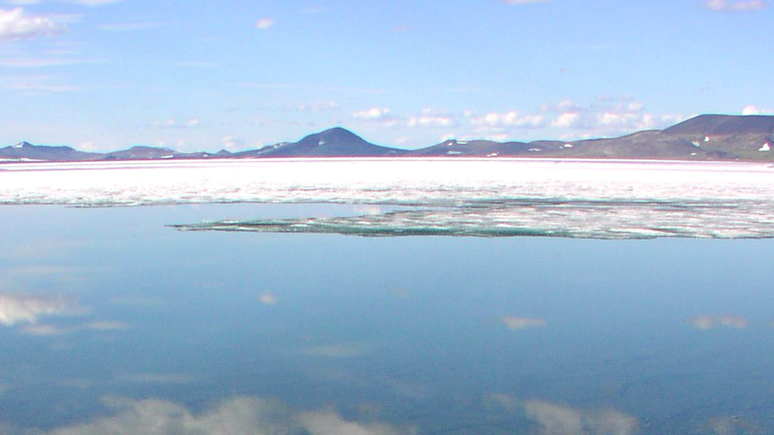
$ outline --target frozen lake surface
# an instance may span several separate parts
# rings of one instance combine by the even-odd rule
[[[366,210],[360,217],[267,221],[253,220],[205,223],[179,222],[183,229],[206,229],[275,232],[327,232],[373,236],[416,235],[512,236],[529,235],[608,239],[670,237],[728,238],[774,238],[774,168],[763,164],[733,163],[639,162],[495,159],[296,159],[282,160],[75,163],[71,164],[16,164],[0,166],[0,204],[58,204],[83,207],[133,205],[247,202],[299,203],[332,203],[410,206],[414,208],[387,214],[377,206]]]

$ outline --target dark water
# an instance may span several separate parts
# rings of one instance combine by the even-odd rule
[[[28,206],[0,207],[0,434],[32,433],[291,434],[721,434],[774,433],[774,241],[674,239],[611,241],[546,238],[473,238],[431,237],[363,238],[336,235],[199,232],[179,232],[164,225],[207,220],[330,216],[358,212],[346,206],[275,205],[216,205],[93,209]]]

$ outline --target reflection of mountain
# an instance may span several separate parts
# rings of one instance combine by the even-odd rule
[[[0,161],[58,161],[127,160],[310,157],[505,157],[648,159],[709,160],[774,160],[774,116],[761,116],[701,115],[663,130],[641,131],[615,138],[605,138],[570,141],[547,140],[527,142],[498,142],[483,140],[458,141],[450,140],[431,146],[415,150],[405,150],[372,144],[348,130],[338,127],[309,135],[296,142],[283,142],[258,149],[232,153],[223,151],[213,154],[204,152],[180,153],[172,149],[139,146],[106,154],[81,152],[68,147],[35,146],[26,142],[0,149]]]

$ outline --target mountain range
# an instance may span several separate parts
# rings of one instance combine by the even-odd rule
[[[50,146],[34,145],[27,142],[0,148],[0,163],[27,161],[78,161],[188,159],[282,158],[305,157],[533,157],[558,158],[637,159],[774,161],[774,116],[758,115],[743,116],[723,115],[701,115],[662,130],[646,130],[615,138],[604,138],[573,141],[542,140],[529,142],[476,140],[464,141],[452,139],[420,149],[409,150],[376,145],[343,128],[337,127],[309,135],[296,142],[285,142],[256,149],[237,152],[222,150],[216,153],[199,152],[183,153],[167,148],[137,146],[124,150],[106,153],[85,152],[66,146]]]

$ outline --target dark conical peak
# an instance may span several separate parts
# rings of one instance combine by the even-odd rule
[[[340,127],[335,127],[309,136],[316,136],[322,138],[332,140],[353,140],[364,141],[361,137],[354,133],[344,128]]]
[[[34,147],[34,145],[26,141],[22,141],[13,146],[15,148],[21,148],[30,147]]]

